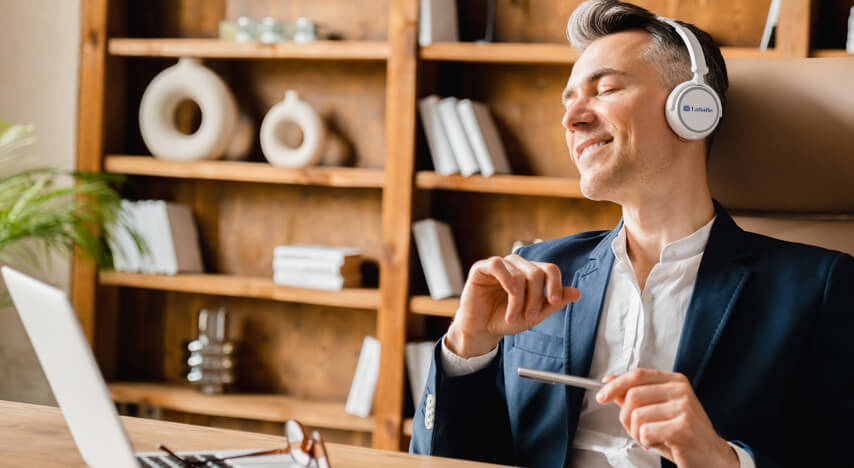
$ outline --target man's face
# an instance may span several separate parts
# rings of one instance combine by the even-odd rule
[[[582,192],[591,199],[612,201],[623,204],[642,197],[645,191],[653,190],[672,161],[678,138],[668,127],[664,113],[665,101],[669,92],[664,86],[659,68],[640,57],[652,43],[651,37],[643,31],[628,31],[606,36],[590,43],[574,66],[562,98],[565,109],[563,124],[566,129],[566,141],[572,158],[580,172]]]

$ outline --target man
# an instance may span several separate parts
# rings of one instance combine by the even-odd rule
[[[742,231],[711,197],[706,178],[707,139],[683,139],[668,125],[664,110],[668,94],[678,83],[691,79],[691,64],[686,45],[672,26],[639,7],[609,0],[582,3],[569,19],[568,35],[582,53],[574,66],[563,97],[567,146],[580,174],[582,191],[588,198],[621,204],[624,218],[613,231],[584,233],[523,248],[518,254],[479,261],[471,268],[454,321],[437,347],[427,386],[413,424],[412,452],[539,467],[658,466],[849,466],[847,446],[854,436],[854,373],[842,368],[854,358],[850,337],[854,335],[854,257],[837,252],[784,242]],[[518,378],[519,366],[601,379],[608,383],[599,393]],[[720,52],[707,34],[690,25],[703,48],[710,72],[705,78],[725,106],[726,70]]]

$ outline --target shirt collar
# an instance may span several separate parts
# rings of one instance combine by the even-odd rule
[[[717,217],[716,215],[706,224],[693,233],[681,239],[672,242],[665,245],[660,254],[660,263],[675,262],[687,259],[703,253],[710,237],[711,229]],[[625,225],[623,225],[614,239],[611,244],[612,251],[618,261],[629,262],[627,251],[627,247]]]

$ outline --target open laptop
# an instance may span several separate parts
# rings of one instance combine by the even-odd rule
[[[134,453],[90,348],[66,294],[59,290],[4,265],[0,270],[7,287],[75,442],[85,462],[94,468],[137,467],[184,467],[180,462],[163,453]],[[262,466],[283,467],[296,466],[288,455],[273,455],[234,460],[208,466],[258,467]],[[199,461],[206,459],[252,452],[252,449],[203,452],[178,452],[182,456]]]

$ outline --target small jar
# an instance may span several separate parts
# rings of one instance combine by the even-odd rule
[[[268,44],[273,44],[278,42],[282,42],[286,40],[285,33],[284,23],[281,21],[271,17],[265,17],[261,25],[259,39],[261,43]]]
[[[256,22],[252,21],[249,17],[242,16],[237,19],[237,29],[234,40],[238,42],[251,42],[257,40],[258,30],[258,26]]]
[[[295,43],[306,43],[315,41],[317,39],[316,26],[312,21],[304,17],[299,17],[295,23],[295,30],[293,39]]]

